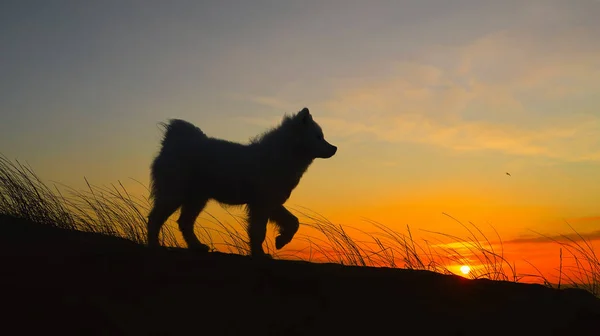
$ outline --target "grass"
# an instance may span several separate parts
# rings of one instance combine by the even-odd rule
[[[515,263],[508,260],[504,253],[504,245],[497,231],[493,228],[495,240],[491,242],[481,229],[473,223],[466,224],[446,214],[467,232],[466,238],[429,230],[432,239],[414,239],[410,226],[402,233],[377,222],[366,220],[374,231],[366,231],[350,226],[332,223],[325,217],[306,208],[291,209],[302,221],[302,233],[298,233],[291,245],[301,245],[298,249],[288,248],[276,252],[272,238],[267,239],[266,250],[276,258],[338,263],[347,265],[402,268],[432,271],[447,274],[455,274],[452,269],[460,265],[468,265],[471,269],[468,277],[517,282],[532,279],[552,287],[570,286],[585,289],[600,298],[600,261],[592,244],[572,228],[574,236],[564,235],[560,239],[546,237],[560,246],[558,283],[554,284],[531,263],[537,274],[518,274]],[[121,182],[105,187],[91,185],[86,178],[87,190],[77,190],[60,184],[50,187],[38,178],[31,167],[18,161],[12,162],[0,154],[0,214],[8,215],[55,227],[99,233],[125,238],[140,244],[146,244],[146,215],[150,208],[149,198],[131,196]],[[209,244],[212,250],[247,255],[249,251],[245,219],[225,209],[233,224],[205,212],[202,217],[208,221],[208,225],[197,226],[196,232],[202,241]],[[161,233],[161,244],[167,246],[182,247],[180,235],[172,218],[165,225]],[[572,260],[572,265],[563,266],[566,259]]]

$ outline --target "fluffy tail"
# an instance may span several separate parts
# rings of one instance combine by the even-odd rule
[[[164,177],[165,168],[168,171],[172,159],[177,157],[179,153],[188,149],[189,143],[208,138],[199,128],[188,122],[180,119],[171,119],[166,123],[159,124],[164,127],[164,135],[161,144],[160,154],[153,160],[151,167],[151,178],[150,199],[154,199],[158,192],[157,188],[167,182]]]
[[[194,139],[203,138],[207,137],[198,127],[186,121],[179,119],[170,119],[167,124],[161,122],[161,124],[165,129],[164,136],[161,143],[161,147],[171,147],[172,145],[176,145],[182,141],[186,142]]]

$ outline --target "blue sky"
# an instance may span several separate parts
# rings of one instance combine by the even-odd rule
[[[294,113],[306,105],[324,129],[326,137],[340,149],[331,160],[315,162],[289,201],[316,210],[331,218],[351,223],[363,216],[402,227],[407,223],[433,229],[448,221],[440,216],[442,210],[467,220],[491,222],[516,236],[526,228],[558,228],[563,218],[597,216],[600,193],[600,20],[600,2],[591,0],[489,1],[340,1],[3,1],[0,5],[1,53],[0,72],[0,108],[4,120],[0,125],[0,152],[10,158],[29,162],[42,178],[82,188],[84,175],[98,185],[134,178],[147,184],[149,163],[156,153],[161,135],[157,123],[173,117],[188,119],[213,136],[242,142],[278,122],[284,113]]]

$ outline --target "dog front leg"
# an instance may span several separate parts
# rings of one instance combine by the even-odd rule
[[[299,228],[299,219],[286,209],[283,205],[278,205],[271,213],[270,219],[279,227],[279,234],[276,238],[275,245],[278,250],[288,244],[293,238]]]
[[[270,257],[264,251],[262,247],[264,241],[266,237],[266,232],[268,220],[268,212],[263,208],[259,206],[253,205],[248,206],[248,232],[250,243],[250,252],[253,257]]]

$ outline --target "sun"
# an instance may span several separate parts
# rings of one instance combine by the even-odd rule
[[[471,269],[468,265],[464,265],[460,267],[460,270],[462,274],[467,275],[470,273]]]

